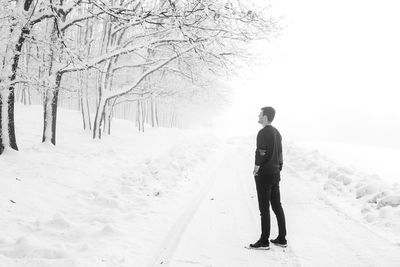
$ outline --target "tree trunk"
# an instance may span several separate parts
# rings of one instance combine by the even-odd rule
[[[155,102],[154,104],[155,106],[154,111],[155,117],[155,121],[158,128],[160,124],[159,123],[158,108],[157,102]]]
[[[104,93],[107,88],[106,87],[108,83],[109,72],[111,64],[111,60],[109,60],[104,64],[102,73],[100,73],[100,77],[97,79],[99,80],[98,85],[98,104],[96,109],[96,113],[93,128],[93,139],[97,139],[95,138],[101,139],[101,132],[102,122],[105,117],[104,116],[105,110],[107,103],[107,102],[104,98]]]
[[[15,133],[14,114],[15,91],[15,87],[12,82],[16,80],[16,74],[18,67],[19,60],[22,49],[23,44],[25,40],[26,36],[31,30],[25,26],[19,31],[13,27],[10,28],[10,41],[11,43],[7,50],[10,51],[10,57],[6,56],[8,58],[12,59],[12,64],[10,69],[9,66],[3,66],[3,69],[5,69],[5,75],[9,71],[10,75],[8,79],[12,84],[7,89],[3,88],[0,94],[0,108],[1,112],[0,121],[1,128],[0,133],[0,155],[8,147],[15,150],[18,150]],[[23,10],[28,11],[33,0],[25,0],[23,4]]]
[[[94,121],[93,130],[93,139],[101,139],[103,117],[106,103],[104,100],[100,99],[99,102],[99,103],[96,109],[96,113]]]
[[[79,105],[81,112],[82,115],[83,129],[86,130],[86,118],[84,108],[85,107],[83,98],[83,94],[82,89],[83,91],[82,85],[79,89],[79,99],[80,103]]]
[[[177,119],[176,116],[177,118],[176,109],[177,108],[173,107],[172,108],[171,122],[170,127],[172,128],[176,127],[177,124],[176,123],[177,120],[175,119]]]
[[[79,104],[82,116],[83,128],[85,130],[89,129],[90,130],[92,129],[91,124],[90,112],[88,96],[88,78],[87,74],[85,75],[82,74],[81,77],[82,83],[80,84],[79,95]],[[84,83],[83,79],[87,79]]]
[[[3,105],[3,99],[7,99],[8,97],[8,92],[4,89],[0,91],[0,154],[2,154],[5,148],[5,147],[9,147],[8,128],[8,123],[7,125],[8,120],[7,115],[8,117],[8,108],[7,103],[6,101]],[[2,116],[5,115],[4,117]]]
[[[97,139],[96,138],[100,139],[101,137],[100,123],[101,123],[101,113],[102,104],[100,100],[97,106],[96,111],[96,112],[94,120],[93,131],[93,139]]]
[[[89,103],[88,92],[88,79],[87,77],[86,93],[86,106],[87,116],[88,120],[89,130],[92,130],[91,122],[90,109]]]
[[[148,102],[147,100],[143,100],[143,119],[144,123],[147,123],[147,125],[149,121],[148,116],[149,112],[148,111]]]
[[[107,123],[108,121],[107,128],[107,134],[110,135],[111,133],[111,121],[113,117],[114,109],[115,103],[116,105],[117,98],[115,98],[112,104],[110,102],[110,107],[107,115],[108,115]]]
[[[102,124],[103,126],[102,131],[104,134],[107,130],[107,128],[109,123],[108,119],[109,121],[109,113],[110,107],[109,100],[108,102],[105,106],[102,113]]]
[[[62,73],[58,72],[53,73],[53,65],[56,56],[55,51],[57,44],[56,18],[48,22],[48,29],[46,29],[49,35],[48,39],[50,42],[47,48],[47,51],[44,52],[45,66],[45,70],[47,77],[47,82],[45,82],[45,87],[47,87],[45,92],[44,103],[44,118],[43,129],[42,142],[50,142],[54,145],[56,145],[56,127],[57,115],[58,95],[62,77]],[[61,46],[59,49],[62,50]]]
[[[144,114],[143,105],[143,101],[142,99],[138,99],[137,106],[137,118],[138,128],[139,132],[144,132]]]
[[[107,122],[108,122],[107,127],[107,134],[110,135],[111,133],[111,122],[113,114],[113,110],[112,107],[110,113],[109,111]]]
[[[151,99],[151,119],[152,127],[158,127],[157,110],[155,97],[152,94]]]
[[[44,104],[44,124],[43,131],[42,142],[50,142],[54,145],[56,145],[56,127],[57,117],[58,99],[59,89],[61,82],[62,76],[59,72],[56,77],[55,86],[54,88],[49,88],[46,92]]]

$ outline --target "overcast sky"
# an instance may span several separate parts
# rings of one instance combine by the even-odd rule
[[[284,135],[294,141],[307,139],[334,141],[400,148],[400,93],[400,38],[399,34],[400,22],[400,4],[394,0],[339,0],[333,1],[311,0],[281,0],[272,2],[273,13],[285,15],[284,23],[285,27],[283,35],[271,45],[264,45],[268,54],[264,66],[254,67],[249,71],[252,75],[240,77],[231,84],[238,89],[233,108],[223,120],[236,130],[250,132],[258,129],[257,118],[260,107],[270,105],[276,107],[277,113],[275,125],[279,126]]]

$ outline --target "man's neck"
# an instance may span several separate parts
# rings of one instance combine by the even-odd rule
[[[263,128],[269,125],[271,125],[271,123],[269,122],[265,122],[267,123],[262,123],[262,126]]]

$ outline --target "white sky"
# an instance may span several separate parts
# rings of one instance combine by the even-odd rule
[[[280,128],[284,135],[293,140],[302,139],[335,141],[383,146],[395,146],[400,148],[400,109],[398,105],[400,82],[400,2],[395,0],[338,0],[334,1],[312,0],[277,0],[272,2],[272,8],[275,13],[285,15],[284,24],[288,24],[282,37],[272,45],[265,45],[265,49],[268,53],[265,66],[249,70],[253,77],[244,76],[233,81],[233,86],[239,89],[235,99],[234,107],[224,121],[234,127],[233,131],[256,131],[259,127],[257,123],[257,116],[261,107],[272,105],[277,111],[275,125]]]

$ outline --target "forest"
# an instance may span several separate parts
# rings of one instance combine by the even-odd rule
[[[111,133],[111,124],[113,117],[135,121],[139,131],[144,131],[145,123],[154,127],[178,127],[177,107],[194,100],[208,102],[202,95],[219,94],[218,77],[234,74],[236,65],[254,56],[248,47],[252,41],[265,39],[277,30],[276,21],[265,14],[265,10],[241,1],[185,0],[0,0],[0,57],[1,61],[0,82],[0,154],[5,149],[18,150],[14,118],[15,101],[28,105],[43,105],[43,126],[42,141],[56,145],[57,113],[58,106],[81,112],[83,129],[91,131],[93,139],[100,139],[102,135]]]

